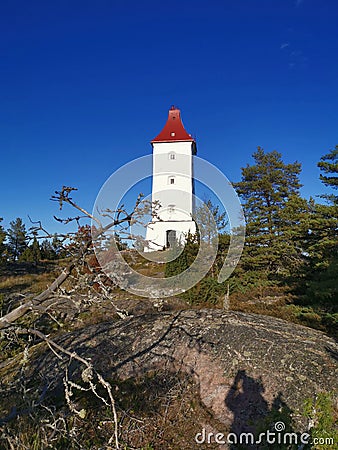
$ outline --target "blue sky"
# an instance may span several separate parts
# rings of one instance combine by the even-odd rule
[[[197,139],[198,155],[216,165],[232,181],[240,180],[240,168],[252,162],[251,156],[257,146],[282,152],[285,162],[301,161],[303,168],[301,180],[304,185],[301,193],[307,198],[323,192],[316,164],[320,157],[337,144],[338,95],[338,3],[334,0],[273,0],[147,1],[31,1],[2,0],[0,7],[0,107],[1,191],[0,216],[4,217],[6,225],[16,217],[39,219],[52,231],[61,229],[51,216],[58,213],[57,205],[48,198],[64,184],[77,187],[79,191],[75,198],[90,210],[103,183],[120,165],[151,152],[150,140],[163,128],[170,105],[174,104],[181,108],[184,125]]]

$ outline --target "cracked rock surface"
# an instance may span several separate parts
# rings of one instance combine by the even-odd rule
[[[108,322],[90,326],[63,336],[56,340],[58,344],[75,351],[83,358],[90,358],[95,368],[109,378],[123,380],[140,377],[157,370],[180,373],[189,375],[198,388],[200,400],[216,420],[227,428],[237,432],[252,430],[252,424],[265,415],[275,401],[281,401],[292,411],[300,429],[305,426],[300,414],[304,400],[322,391],[331,392],[337,389],[338,370],[337,359],[337,344],[333,339],[318,331],[267,316],[220,310],[185,310],[144,315],[114,322]],[[32,364],[34,372],[55,385],[62,382],[63,364],[47,349]],[[75,360],[71,368],[75,375],[79,365]]]

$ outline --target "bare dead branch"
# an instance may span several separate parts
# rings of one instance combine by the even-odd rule
[[[47,289],[37,296],[21,305],[8,313],[4,316],[0,318],[0,330],[9,327],[14,322],[26,314],[27,312],[33,310],[34,306],[38,305],[50,297],[50,295],[54,293],[63,282],[67,279],[71,272],[75,264],[73,263],[63,270],[61,274],[57,278]]]
[[[51,196],[53,201],[58,201],[61,209],[64,203],[67,203],[84,214],[84,216],[77,216],[73,218],[63,219],[56,219],[64,223],[74,220],[78,222],[82,218],[89,218],[93,220],[98,224],[98,228],[92,228],[91,232],[92,236],[83,234],[81,242],[76,243],[75,240],[79,233],[69,233],[62,236],[63,240],[69,239],[72,235],[74,240],[74,260],[68,265],[48,288],[36,297],[27,299],[24,303],[0,318],[0,330],[9,327],[20,318],[54,294],[71,274],[74,268],[78,266],[84,259],[92,247],[92,239],[98,239],[112,228],[126,224],[137,223],[141,223],[140,218],[144,215],[144,210],[148,210],[150,206],[149,202],[142,203],[143,194],[139,193],[132,212],[129,212],[122,207],[115,211],[116,217],[109,223],[103,227],[100,220],[75,203],[70,196],[71,192],[78,190],[72,187],[63,186],[62,191],[55,191],[55,195]],[[51,238],[55,236],[47,232],[43,227],[40,221],[30,221],[36,225],[33,229],[34,233],[41,231],[45,237]],[[122,317],[126,314],[116,308],[117,313]],[[129,233],[126,233],[127,238],[138,240]],[[112,215],[113,211],[107,210]],[[155,212],[158,205],[154,208]]]
[[[54,201],[58,201],[59,203],[60,210],[62,209],[63,205],[63,203],[67,203],[69,204],[76,209],[80,211],[86,216],[93,220],[100,226],[101,224],[99,220],[83,208],[76,204],[69,195],[72,191],[76,191],[78,189],[76,188],[63,186],[62,190],[60,191],[55,191],[56,195],[51,198]]]
[[[116,410],[115,401],[112,392],[112,388],[109,382],[104,379],[102,375],[95,370],[91,362],[81,357],[74,351],[71,352],[43,334],[38,330],[30,328],[26,330],[22,330],[22,332],[26,332],[34,335],[45,341],[55,354],[55,350],[66,355],[71,359],[75,359],[85,365],[86,369],[82,373],[82,379],[89,384],[91,390],[97,398],[98,398],[107,406],[111,407],[114,419],[114,436],[109,440],[109,444],[111,444],[113,439],[115,440],[115,445],[116,449],[120,449],[118,434],[118,418]],[[71,403],[69,399],[69,388],[76,387],[77,389],[77,384],[68,380],[68,373],[66,370],[66,374],[64,381],[67,404],[70,405]],[[109,400],[109,404],[105,398],[98,394],[96,386],[93,381],[93,380],[95,374],[100,384],[104,387],[108,394]],[[71,407],[72,412],[80,413]],[[56,357],[60,358],[60,356],[56,352]]]

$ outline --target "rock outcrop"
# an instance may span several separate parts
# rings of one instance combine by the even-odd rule
[[[141,378],[153,371],[187,374],[197,387],[201,403],[213,416],[214,424],[202,423],[204,427],[214,430],[216,421],[219,428],[236,433],[255,431],[258,423],[266,417],[273,408],[281,410],[283,406],[294,416],[296,431],[305,431],[306,425],[301,413],[305,399],[314,397],[317,393],[337,390],[338,371],[336,342],[320,332],[270,317],[218,310],[186,310],[145,315],[114,322],[106,322],[64,335],[56,340],[58,344],[78,354],[83,358],[91,358],[94,367],[107,378],[123,380]],[[58,385],[62,385],[63,363],[49,350],[39,355],[31,364],[33,375],[37,374],[56,389]],[[71,376],[75,377],[80,368],[75,360],[71,366]]]

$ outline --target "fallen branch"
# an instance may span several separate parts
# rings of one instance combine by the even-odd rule
[[[133,221],[139,224],[139,219],[142,215],[142,208],[139,210],[143,195],[139,194],[132,212],[128,213],[125,209],[121,208],[109,212],[116,215],[109,224],[103,227],[100,221],[87,211],[75,203],[70,196],[70,193],[78,189],[64,186],[61,191],[55,191],[56,195],[52,196],[52,200],[58,201],[61,209],[64,203],[68,203],[74,208],[82,212],[84,216],[96,222],[98,227],[91,230],[88,235],[84,236],[85,239],[77,250],[73,260],[61,273],[51,285],[44,291],[35,297],[27,299],[27,301],[0,318],[0,330],[11,327],[10,326],[16,321],[35,308],[49,298],[63,283],[70,275],[74,268],[78,266],[84,259],[88,252],[92,247],[92,238],[91,233],[95,234],[93,239],[97,239],[105,234],[110,229],[118,225],[129,224]],[[38,225],[33,228],[35,235],[42,230],[48,237],[52,237],[42,226],[40,221],[32,222]],[[70,219],[59,219],[59,221],[67,223]],[[116,308],[117,313],[120,314],[120,311]],[[101,213],[103,217],[106,214]]]
[[[110,438],[108,444],[110,445],[114,440],[116,449],[120,449],[118,434],[118,418],[114,398],[112,392],[112,387],[109,382],[105,380],[101,374],[95,370],[92,364],[89,360],[83,358],[74,351],[70,351],[61,346],[38,330],[30,328],[26,329],[20,329],[20,333],[30,334],[36,336],[47,343],[48,346],[52,352],[58,359],[62,359],[61,353],[68,356],[70,361],[74,359],[80,362],[86,367],[82,372],[81,376],[83,381],[89,385],[89,388],[85,389],[68,379],[68,372],[66,368],[66,374],[63,380],[65,391],[65,398],[70,410],[81,417],[82,411],[77,411],[72,404],[70,399],[72,395],[72,388],[89,391],[89,390],[107,406],[111,408],[114,420],[114,435]],[[16,416],[29,414],[33,411],[32,407],[26,410],[18,410],[15,406],[6,418],[0,418],[0,425],[3,425],[16,418]],[[97,388],[94,382],[94,376],[96,376],[98,383],[104,388],[108,395],[109,401],[108,401],[97,392]],[[47,387],[46,385],[38,401],[34,406],[40,406],[47,393]]]
[[[62,272],[56,279],[47,289],[37,296],[14,309],[4,316],[0,318],[0,330],[11,326],[11,324],[23,316],[28,312],[32,310],[35,306],[39,305],[44,301],[48,299],[62,284],[69,276],[75,266],[74,262],[62,271]]]

